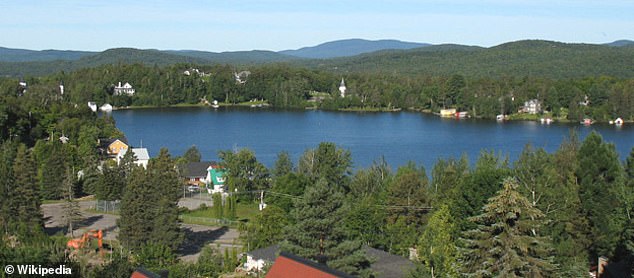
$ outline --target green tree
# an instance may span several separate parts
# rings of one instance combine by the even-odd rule
[[[299,161],[298,172],[310,178],[314,182],[324,177],[330,185],[341,187],[345,192],[349,192],[349,186],[352,163],[350,151],[339,148],[334,143],[328,142],[323,142],[315,149],[309,149],[301,156]]]
[[[289,155],[288,152],[283,151],[278,154],[276,162],[272,172],[273,177],[277,178],[285,175],[292,172],[294,167]]]
[[[266,189],[268,186],[268,171],[264,165],[257,161],[255,154],[251,150],[244,148],[235,153],[231,151],[223,151],[219,152],[219,156],[222,160],[221,164],[227,171],[227,182],[229,191],[234,192],[236,189],[241,192]],[[239,198],[245,198],[249,195],[243,195]]]
[[[153,228],[156,206],[156,202],[154,188],[148,179],[145,169],[139,167],[133,170],[125,188],[121,202],[120,213],[121,216],[116,223],[120,230],[118,238],[122,245],[129,250],[136,251],[140,250],[142,246],[152,239],[150,234]]]
[[[36,165],[31,153],[24,145],[20,145],[17,150],[15,161],[13,165],[13,172],[15,179],[14,188],[14,192],[11,205],[20,226],[22,226],[21,230],[28,235],[40,234],[44,225],[43,217],[40,209],[41,201],[39,194],[39,190],[36,178]]]
[[[271,190],[266,197],[266,201],[281,208],[286,212],[290,212],[293,206],[293,199],[301,196],[306,188],[310,183],[309,179],[303,175],[291,172],[283,176],[277,177],[275,180]]]
[[[183,158],[188,162],[200,162],[201,160],[201,154],[197,147],[194,145],[193,145],[184,153]]]
[[[333,268],[355,275],[365,273],[370,264],[365,255],[360,241],[349,240],[342,224],[347,213],[344,204],[344,195],[339,189],[328,184],[327,179],[320,179],[315,185],[307,188],[302,198],[297,200],[291,214],[294,224],[287,227],[286,240],[282,245],[282,249],[305,258],[324,263]]]
[[[458,254],[456,243],[458,228],[453,219],[448,205],[442,205],[439,209],[434,212],[425,228],[423,233],[418,242],[418,247],[419,257],[424,263],[432,277],[456,277],[456,272],[455,265]]]
[[[240,237],[246,242],[249,250],[253,250],[266,247],[274,244],[278,244],[284,240],[284,235],[283,230],[289,223],[287,213],[280,208],[273,205],[269,205],[255,216],[252,222],[246,224],[246,227],[243,227]]]
[[[623,182],[623,170],[618,158],[614,145],[605,143],[599,134],[593,132],[586,137],[579,149],[578,159],[579,163],[576,173],[579,184],[579,192],[582,209],[588,220],[591,228],[591,236],[593,240],[589,248],[591,256],[595,259],[599,256],[612,256],[618,242],[619,235],[627,218],[622,196],[618,194]]]
[[[65,179],[62,188],[64,189],[63,194],[64,201],[63,208],[63,218],[65,223],[68,227],[71,237],[74,237],[74,231],[73,224],[77,222],[81,219],[81,214],[80,207],[79,203],[75,199],[73,187],[77,179],[72,170],[69,167],[66,171]]]
[[[463,267],[462,271],[466,276],[481,277],[499,276],[504,277],[548,277],[554,268],[550,254],[549,238],[539,234],[544,215],[539,209],[534,207],[529,200],[517,191],[518,186],[516,181],[510,177],[503,181],[503,188],[490,198],[482,210],[482,214],[470,218],[469,220],[477,224],[477,228],[464,233],[463,241],[466,247],[463,251],[461,258]]]
[[[180,190],[182,187],[182,182],[179,177],[174,163],[167,149],[163,148],[159,151],[159,155],[148,164],[147,177],[148,181],[153,189],[154,205],[155,214],[151,220],[154,224],[150,234],[152,242],[156,244],[167,246],[174,250],[179,246],[183,239],[183,233],[180,227],[180,222],[178,218],[178,202],[180,198]]]

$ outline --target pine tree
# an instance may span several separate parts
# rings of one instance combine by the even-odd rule
[[[283,151],[278,154],[276,162],[272,172],[273,177],[278,178],[292,172],[294,167],[289,155],[288,152]]]
[[[167,150],[163,148],[160,151],[158,157],[152,160],[148,167],[148,180],[154,191],[153,193],[156,211],[153,220],[154,223],[151,235],[153,243],[161,244],[171,247],[173,251],[179,246],[183,239],[183,233],[180,228],[180,222],[178,218],[178,204],[182,182],[179,177],[174,164]]]
[[[0,163],[0,227],[2,228],[2,232],[6,234],[13,234],[15,225],[13,224],[17,222],[16,217],[14,201],[15,194],[15,190],[13,170],[12,166],[14,162],[17,148],[15,143],[11,141],[6,141],[1,144]]]
[[[326,179],[320,179],[316,185],[307,188],[302,198],[297,200],[291,214],[295,224],[287,227],[287,239],[282,245],[282,249],[302,257],[326,264],[330,267],[355,275],[366,273],[370,263],[362,248],[361,242],[349,239],[342,224],[347,213],[347,209],[344,205],[344,195],[337,188],[329,185]]]
[[[23,227],[23,231],[30,235],[41,233],[44,225],[43,217],[40,209],[41,201],[39,194],[39,190],[36,177],[37,175],[36,166],[31,153],[24,144],[18,147],[16,158],[13,167],[13,171],[15,179],[14,189],[15,189],[13,209],[15,210],[18,223]]]
[[[156,203],[155,202],[153,189],[147,178],[146,172],[143,168],[139,167],[133,170],[126,186],[124,192],[121,202],[120,213],[121,217],[116,221],[120,231],[118,237],[123,246],[131,250],[138,250],[150,240],[150,233],[153,229]]]
[[[517,191],[518,184],[514,179],[508,178],[503,181],[503,187],[495,196],[491,197],[483,208],[483,213],[469,219],[478,225],[476,229],[465,232],[463,240],[466,248],[462,250],[462,258],[463,272],[466,276],[475,277],[490,277],[494,276],[507,277],[548,277],[554,267],[551,262],[549,244],[549,238],[539,235],[542,219],[544,215],[539,209],[534,207],[529,200]]]
[[[589,249],[593,261],[600,256],[611,257],[618,243],[619,236],[627,219],[624,201],[626,196],[619,196],[623,183],[623,170],[618,158],[614,145],[605,143],[599,134],[592,132],[583,142],[579,150],[578,158],[579,164],[576,173],[579,184],[579,192],[582,209],[590,224],[592,242]]]
[[[64,182],[62,186],[63,190],[63,196],[64,200],[63,209],[63,217],[64,221],[68,226],[68,230],[73,238],[74,236],[74,231],[73,224],[77,222],[81,219],[81,213],[79,203],[75,200],[74,191],[74,186],[76,178],[72,171],[69,167],[66,171]]]

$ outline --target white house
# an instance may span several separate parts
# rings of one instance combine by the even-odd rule
[[[346,89],[347,90],[343,77],[342,79],[339,87],[340,95],[343,99],[344,98],[346,93]]]
[[[116,95],[127,95],[131,96],[135,94],[135,89],[128,83],[127,82],[123,85],[122,86],[120,81],[117,86],[114,87],[114,91],[113,94]]]
[[[135,164],[147,168],[148,163],[150,158],[148,152],[146,148],[131,148],[131,149],[133,153],[136,158]],[[123,149],[118,153],[116,158],[117,162],[117,164],[119,164],[121,160],[125,155],[129,149]]]
[[[536,114],[541,112],[541,103],[539,100],[535,99],[530,99],[532,100],[527,101],[524,103],[523,112],[531,114]]]

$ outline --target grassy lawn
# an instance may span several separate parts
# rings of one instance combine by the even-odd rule
[[[181,214],[180,217],[183,223],[192,224],[204,225],[211,226],[236,226],[237,222],[244,221],[252,221],[259,212],[258,203],[238,203],[236,210],[237,219],[233,221],[223,219],[219,219],[215,218],[213,207],[209,207],[202,209],[197,209],[192,211],[188,211]]]

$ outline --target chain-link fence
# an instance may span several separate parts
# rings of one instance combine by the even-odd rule
[[[97,211],[109,213],[118,212],[120,208],[120,200],[109,201],[107,200],[96,200],[95,206],[95,210]]]

